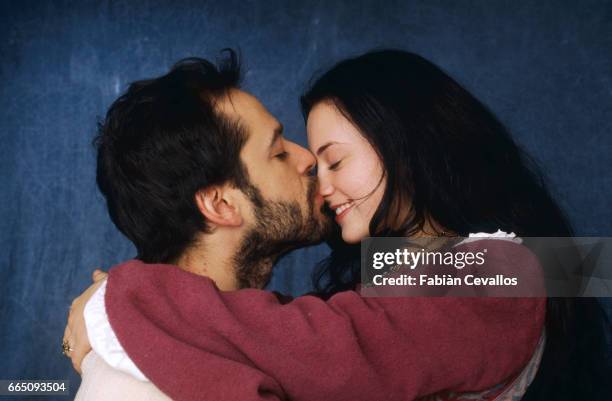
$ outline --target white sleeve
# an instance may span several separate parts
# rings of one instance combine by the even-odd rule
[[[139,380],[147,382],[149,381],[129,357],[119,342],[111,326],[106,311],[104,301],[107,281],[105,280],[86,304],[84,311],[84,315],[89,341],[93,350],[109,365],[118,370],[126,373]]]
[[[456,245],[455,246],[477,241],[483,239],[493,239],[510,241],[519,244],[523,242],[522,238],[515,236],[517,235],[513,232],[508,233],[499,229],[494,233],[487,233],[483,232],[475,233],[469,233],[469,237],[465,239]]]

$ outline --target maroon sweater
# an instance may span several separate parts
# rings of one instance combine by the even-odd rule
[[[545,300],[540,298],[364,298],[352,291],[340,293],[325,301],[312,296],[302,296],[284,305],[270,292],[251,289],[221,293],[210,279],[192,274],[170,265],[148,265],[133,259],[110,270],[105,301],[110,322],[120,342],[139,369],[162,391],[175,400],[374,400],[409,400],[441,391],[467,392],[488,389],[507,380],[521,371],[533,353],[543,328],[545,313]],[[506,241],[507,247],[513,247],[513,263],[522,268],[537,268],[537,260],[524,248]]]

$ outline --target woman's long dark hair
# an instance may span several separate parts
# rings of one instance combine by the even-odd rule
[[[428,219],[461,237],[476,232],[494,232],[500,229],[525,237],[572,237],[573,232],[568,220],[551,195],[537,166],[515,142],[503,124],[478,100],[437,66],[417,54],[398,50],[380,50],[342,61],[314,81],[300,100],[305,120],[316,103],[329,102],[354,124],[377,152],[384,167],[386,186],[382,200],[370,224],[370,236],[410,236],[422,230]],[[575,336],[574,302],[568,299],[549,299],[547,307],[547,325],[548,341],[541,371],[531,389],[543,388],[529,392],[544,391],[554,382],[563,385],[561,376],[552,374],[554,364],[569,363],[571,343]],[[359,245],[343,245],[337,240],[332,246],[332,255],[314,274],[315,287],[324,297],[353,287],[359,282]],[[546,391],[537,393],[552,395]]]

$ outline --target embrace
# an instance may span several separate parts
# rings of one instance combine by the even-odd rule
[[[159,78],[135,82],[110,107],[97,138],[97,181],[115,226],[137,247],[136,258],[94,276],[95,284],[74,301],[62,347],[84,379],[76,399],[177,400],[507,400],[524,398],[541,381],[546,388],[545,360],[559,316],[553,300],[539,298],[361,297],[358,244],[366,237],[409,237],[430,239],[441,244],[456,238],[489,234],[504,247],[525,248],[511,239],[517,236],[572,236],[571,228],[531,163],[496,117],[470,93],[429,60],[402,50],[379,50],[341,61],[314,80],[300,99],[310,150],[284,138],[282,124],[253,96],[240,89],[240,62],[230,49],[216,65],[204,59],[185,59]],[[318,272],[317,292],[294,299],[263,290],[277,258],[289,251],[326,240],[332,245],[332,253]]]

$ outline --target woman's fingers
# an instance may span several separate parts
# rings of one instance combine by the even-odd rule
[[[90,286],[87,290],[73,301],[68,318],[67,327],[65,331],[64,340],[70,349],[67,355],[71,360],[74,368],[80,375],[81,371],[81,364],[85,356],[91,349],[88,337],[84,316],[84,310],[87,303],[91,297],[100,286],[107,275],[106,273],[101,272],[94,277],[95,283]]]

